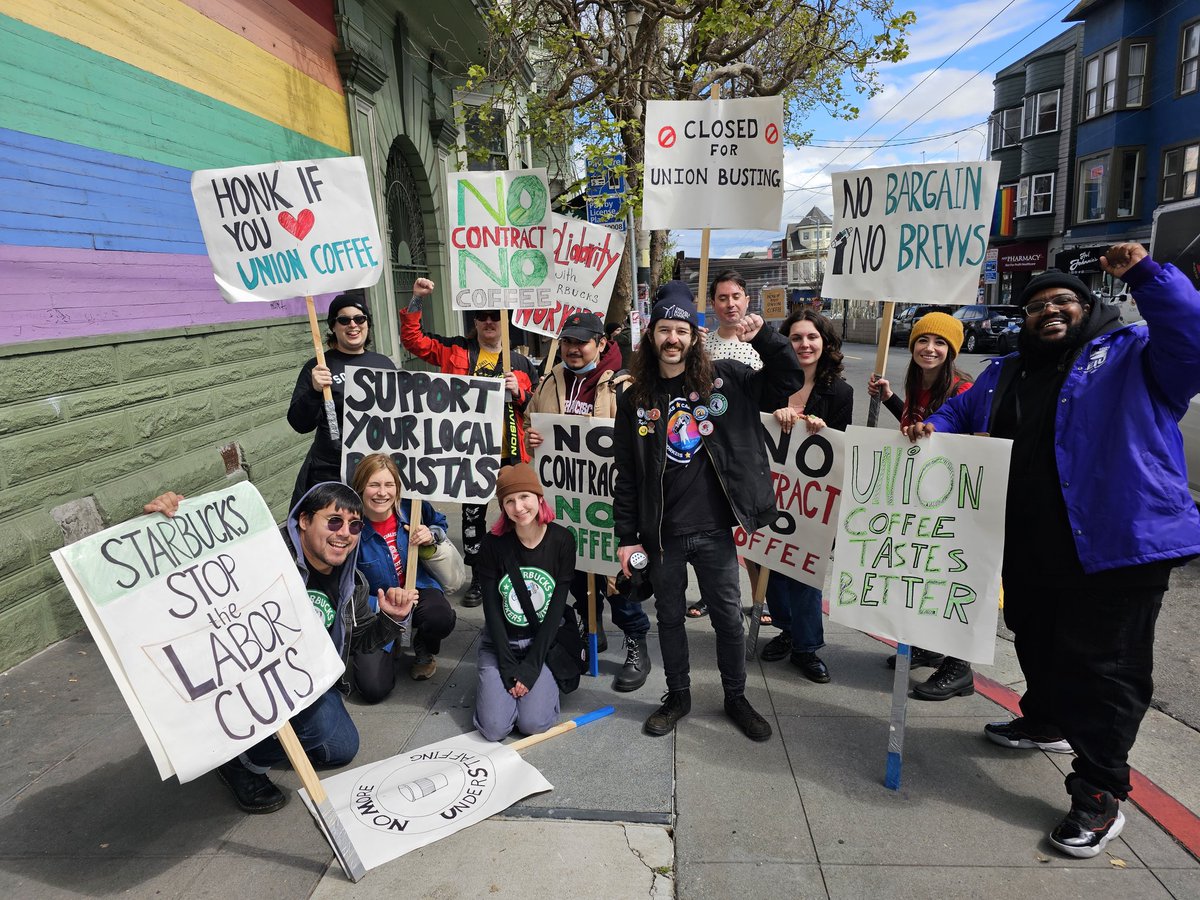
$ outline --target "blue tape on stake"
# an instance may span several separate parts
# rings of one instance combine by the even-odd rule
[[[885,786],[893,790],[898,790],[901,782],[901,753],[889,752],[887,758],[885,781]]]
[[[614,710],[614,706],[606,706],[577,717],[572,720],[577,728],[613,714]]]
[[[903,746],[904,742],[911,656],[911,647],[904,643],[897,643],[896,660],[889,727],[888,750],[885,778],[885,784],[889,789],[898,790],[901,782]]]
[[[589,647],[589,675],[593,677],[598,677],[599,673],[598,658],[598,633],[589,633],[588,637]]]

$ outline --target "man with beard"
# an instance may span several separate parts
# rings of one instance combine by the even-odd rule
[[[1020,297],[1027,317],[1019,337],[1019,352],[993,362],[970,391],[951,399],[925,421],[905,429],[913,439],[935,432],[985,433],[1013,440],[1004,537],[1005,624],[1010,628],[1027,685],[1017,720],[987,724],[984,735],[1003,747],[1077,754],[1065,785],[1072,799],[1070,813],[1051,831],[1050,842],[1065,855],[1095,857],[1125,826],[1119,803],[1131,791],[1128,756],[1151,698],[1154,630],[1171,569],[1200,553],[1200,518],[1189,491],[1179,422],[1200,387],[1200,296],[1178,269],[1154,262],[1137,242],[1110,247],[1100,264],[1131,289],[1147,322],[1121,327],[1117,308],[1099,302],[1076,277],[1053,269],[1033,279]]]
[[[661,707],[648,718],[643,729],[653,736],[667,735],[691,708],[688,647],[685,623],[687,564],[692,565],[716,635],[717,657],[728,715],[752,741],[769,739],[772,727],[756,712],[745,697],[745,651],[737,556],[731,529],[737,523],[751,533],[776,519],[775,500],[759,412],[780,407],[804,382],[789,341],[753,314],[738,324],[739,339],[751,343],[764,362],[759,372],[733,360],[712,361],[701,343],[693,297],[684,282],[672,281],[660,288],[648,330],[630,364],[634,384],[618,400],[614,431],[614,456],[618,471],[612,507],[622,570],[629,576],[629,561],[634,552],[647,552],[667,688]]]

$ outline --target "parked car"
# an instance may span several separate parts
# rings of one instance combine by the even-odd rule
[[[1005,333],[1012,320],[1023,321],[1023,311],[1018,306],[990,306],[974,304],[957,308],[952,315],[963,323],[964,332],[963,351],[967,353],[1000,351],[1007,352],[1001,345],[1001,335]]]
[[[897,311],[894,315],[890,343],[894,345],[907,346],[912,330],[913,324],[928,312],[938,312],[949,313],[953,312],[953,306],[926,304],[924,305],[911,305]]]
[[[1183,438],[1189,486],[1194,500],[1200,505],[1200,395],[1190,401],[1189,410],[1180,423],[1180,428]]]

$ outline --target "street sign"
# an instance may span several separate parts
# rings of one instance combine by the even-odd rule
[[[617,231],[625,232],[627,223],[624,215],[623,204],[625,189],[625,178],[616,169],[624,164],[623,154],[615,154],[610,157],[587,161],[588,183],[586,193],[587,220],[593,224],[603,225]]]

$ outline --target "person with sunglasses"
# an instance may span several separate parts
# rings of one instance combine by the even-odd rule
[[[419,277],[414,283],[410,303],[399,311],[401,341],[405,349],[422,359],[435,365],[445,374],[484,376],[503,376],[506,388],[512,400],[506,428],[515,429],[519,455],[503,459],[505,465],[530,461],[524,435],[523,414],[538,379],[537,369],[529,359],[520,353],[511,353],[512,372],[501,372],[501,312],[497,309],[477,309],[472,314],[474,328],[464,337],[446,337],[425,333],[422,326],[422,303],[435,289],[434,281]],[[465,562],[472,567],[472,580],[462,600],[464,607],[477,607],[482,601],[482,587],[474,570],[486,526],[486,504],[462,504],[462,539]]]
[[[404,622],[418,602],[418,591],[395,587],[376,592],[379,613],[372,612],[366,578],[356,570],[360,536],[365,523],[362,499],[351,487],[339,482],[325,482],[307,491],[291,512],[281,531],[314,606],[344,661],[352,654],[377,649],[404,635]],[[349,693],[349,678],[344,675],[340,682],[290,720],[299,741],[316,768],[334,768],[350,764],[359,749],[359,733],[340,695]],[[266,776],[269,769],[287,759],[280,741],[273,735],[216,769],[218,777],[231,791],[239,808],[248,813],[270,813],[282,808],[288,797]],[[144,512],[173,516],[184,497],[168,491],[144,506]]]
[[[347,365],[392,370],[396,368],[392,360],[384,355],[370,350],[370,314],[362,291],[350,291],[337,296],[330,304],[327,317],[329,331],[326,337],[325,366],[318,365],[315,356],[303,366],[295,385],[287,415],[288,424],[298,433],[315,432],[313,442],[298,473],[292,499],[292,506],[296,505],[307,490],[317,483],[342,480],[342,443],[331,436],[324,404],[323,389],[331,388],[339,427],[343,417],[344,378]]]
[[[1003,538],[1004,614],[1026,682],[1018,719],[985,725],[985,737],[1002,747],[1076,754],[1066,784],[1072,807],[1050,834],[1051,845],[1069,857],[1095,857],[1125,826],[1120,804],[1131,791],[1128,757],[1151,699],[1155,625],[1172,569],[1200,554],[1200,515],[1190,493],[1179,423],[1200,388],[1200,294],[1175,266],[1156,263],[1139,243],[1119,243],[1101,256],[1101,267],[1132,290],[1145,322],[1121,326],[1118,307],[1100,302],[1077,277],[1054,269],[1032,279],[1020,297],[1026,314],[1016,352],[991,363],[972,388],[905,430],[913,440],[934,433],[985,433],[1012,441]]]

